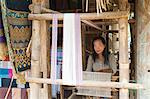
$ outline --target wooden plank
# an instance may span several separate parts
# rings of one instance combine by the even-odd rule
[[[79,85],[76,86],[87,87],[99,87],[114,88],[119,88],[134,89],[142,89],[145,87],[143,85],[139,84],[132,83],[122,82],[108,82],[94,81],[81,81],[83,82]],[[33,83],[41,83],[52,84],[52,80],[51,79],[37,78],[33,78],[30,77],[26,78],[26,81]],[[61,85],[65,85],[67,84],[63,83],[62,79],[59,79],[55,80],[55,83]],[[68,83],[68,86],[75,86],[71,84],[69,85]]]
[[[119,70],[120,68],[119,75],[119,81],[121,82],[128,83],[129,81],[129,69],[128,54],[128,28],[127,30],[128,24],[128,19],[126,18],[123,18],[119,19]],[[129,93],[128,89],[120,89],[120,93],[119,94],[121,98],[122,99],[129,99]]]
[[[98,15],[95,13],[79,13],[80,15],[80,17],[83,21],[83,19],[86,20],[91,20],[106,19],[116,19],[121,18],[128,17],[128,13],[129,15],[128,11],[119,11],[117,12],[105,12],[101,13]],[[51,14],[29,14],[28,19],[31,20],[52,20],[53,15]],[[63,20],[63,16],[65,15],[62,14],[58,14],[58,18],[59,20]]]

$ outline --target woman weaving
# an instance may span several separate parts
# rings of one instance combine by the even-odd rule
[[[89,56],[88,60],[87,67],[86,71],[97,72],[102,72],[113,73],[111,72],[115,73],[116,69],[115,70],[114,66],[115,65],[113,61],[113,65],[111,62],[113,60],[109,57],[108,59],[108,54],[106,52],[106,43],[104,38],[102,37],[97,37],[95,38],[94,39],[92,43],[93,47],[93,51],[94,51],[92,55]]]

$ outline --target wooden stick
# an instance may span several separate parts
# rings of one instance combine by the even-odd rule
[[[79,85],[76,86],[87,87],[99,87],[114,88],[118,88],[133,89],[142,89],[145,87],[143,85],[139,84],[132,83],[122,82],[108,82],[94,81],[81,81],[83,82]],[[25,79],[27,80],[26,81],[30,82],[31,83],[41,83],[52,84],[52,80],[51,79],[37,78],[33,78],[29,77]],[[63,83],[62,79],[58,79],[54,81],[57,83],[55,84],[65,85],[67,84]],[[71,85],[71,84],[68,86],[74,86],[76,85]]]
[[[4,99],[8,99],[8,96],[10,92],[14,78],[13,76],[12,76],[10,84],[6,93],[6,95]]]
[[[129,15],[128,11],[120,11],[116,12],[104,12],[98,15],[95,13],[77,13],[80,14],[80,18],[83,20],[91,20],[106,19],[117,19],[121,18],[128,17],[128,13]],[[31,20],[52,20],[52,14],[29,14],[28,19]],[[59,20],[63,20],[63,14],[58,14],[58,18]]]
[[[104,4],[104,0],[99,1],[101,2],[101,6],[106,12],[107,8],[106,10],[106,5]]]
[[[26,53],[27,57],[30,57],[31,53],[30,52],[32,40],[32,36],[31,38],[27,48]]]
[[[82,20],[82,22],[92,27],[95,27],[93,28],[100,30],[101,31],[103,30],[92,22],[93,21]]]
[[[86,12],[88,12],[88,2],[90,1],[86,0]]]
[[[47,13],[55,13],[56,14],[60,13],[60,12],[49,9],[43,7],[41,8],[42,12]]]
[[[96,5],[97,13],[99,16],[99,7],[98,0],[96,0]]]
[[[102,12],[102,5],[100,1],[101,0],[98,0],[98,4],[100,12],[101,14]]]

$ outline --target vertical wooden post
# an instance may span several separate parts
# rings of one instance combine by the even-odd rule
[[[82,39],[81,37],[82,41],[82,54],[83,66],[83,70],[87,69],[86,68],[86,58],[85,45],[85,32],[86,26],[84,25],[81,27],[82,29],[81,35]]]
[[[41,31],[40,35],[41,39],[40,37],[41,41],[41,52],[40,50],[41,54],[41,60],[40,67],[43,68],[43,78],[47,78],[48,75],[47,70],[47,62],[48,64],[47,59],[48,61],[47,56],[48,56],[47,53],[47,36],[48,38],[47,33],[47,25],[46,20],[42,20],[44,21],[41,21]],[[43,99],[48,99],[48,85],[46,84],[45,83],[43,87],[44,87],[43,91],[44,89],[44,92],[43,95],[44,93],[43,97],[44,95]]]
[[[32,21],[32,48],[31,63],[31,76],[34,77],[39,78],[40,76],[40,53],[39,55],[40,51],[40,33],[39,35],[40,31],[40,22],[36,20]],[[40,85],[35,83],[31,83],[30,86],[30,99],[39,99],[39,93]]]
[[[49,30],[48,32],[49,28],[48,30],[49,26],[49,22],[47,21],[42,21],[41,23],[42,27],[41,25],[42,32],[41,30],[42,33],[40,34],[44,36],[41,36],[42,41],[40,41],[44,43],[43,44],[41,43],[42,44],[41,47],[41,55],[44,51],[44,53],[43,57],[45,57],[45,60],[44,58],[42,59],[44,64],[41,66],[44,66],[43,69],[44,67],[43,78],[46,78],[50,76],[50,70],[51,72],[50,63],[50,32],[48,35]],[[51,99],[52,98],[51,91],[51,85],[44,84],[44,89],[47,96],[48,94],[48,99]],[[50,1],[48,0],[43,0],[42,3],[42,7],[49,8],[50,6]],[[46,34],[43,34],[44,33]]]
[[[129,70],[128,55],[128,34],[127,30],[128,32],[127,26],[128,28],[128,22],[127,18],[123,18],[119,19],[119,70],[120,68],[119,74],[120,72],[119,78],[120,82],[129,82]],[[128,89],[120,89],[120,98],[123,99],[129,99],[129,96]]]
[[[36,20],[33,20],[32,23],[32,48],[31,63],[31,76],[34,77],[39,78],[40,76],[40,21]],[[30,99],[41,99],[39,98],[40,90],[40,84],[34,83],[30,83]],[[41,13],[40,0],[32,0],[32,2],[34,5],[33,13]]]
[[[128,19],[126,18],[123,18],[119,19],[119,70],[120,68],[119,75],[120,73],[119,78],[120,82],[129,82],[129,70],[128,55],[128,28],[127,30],[128,24]],[[128,7],[128,0],[119,0],[119,9],[122,11],[126,11]],[[129,99],[129,93],[128,89],[120,89],[120,93],[119,94],[121,99]]]

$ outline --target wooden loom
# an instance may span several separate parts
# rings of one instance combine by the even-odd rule
[[[25,79],[29,82],[30,82],[30,99],[41,99],[39,95],[41,89],[40,89],[42,82],[44,85],[44,89],[42,89],[43,94],[47,94],[42,96],[43,99],[48,99],[48,89],[47,84],[52,84],[52,80],[49,78],[47,78],[47,38],[47,23],[46,21],[52,20],[52,14],[41,14],[40,10],[41,8],[39,4],[40,3],[34,2],[36,6],[37,5],[34,10],[34,14],[30,14],[29,16],[29,20],[33,20],[32,38],[32,65],[31,72],[32,76]],[[106,19],[118,19],[119,21],[119,40],[120,44],[119,49],[119,53],[121,53],[119,56],[119,63],[120,69],[119,67],[120,75],[120,82],[112,82],[92,81],[83,81],[78,85],[75,86],[88,87],[97,87],[116,88],[120,88],[120,95],[121,99],[127,99],[129,98],[128,93],[128,89],[138,89],[143,88],[143,86],[139,84],[129,83],[129,70],[128,55],[127,38],[128,38],[127,34],[127,30],[128,12],[126,11],[120,11],[118,12],[105,12],[98,15],[95,13],[83,13],[79,14],[82,21],[83,20],[87,20]],[[54,81],[56,84],[65,85],[67,85],[64,83],[63,83],[62,79],[58,79]],[[40,76],[40,69],[43,65],[44,69],[44,75],[42,79]],[[63,19],[63,14],[58,14],[58,19],[61,20]],[[40,63],[40,56],[42,60]],[[68,85],[72,86],[72,84],[66,84]],[[42,51],[42,54],[38,54],[41,53]],[[38,12],[37,10],[38,8]]]

